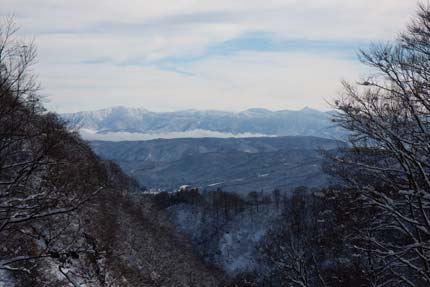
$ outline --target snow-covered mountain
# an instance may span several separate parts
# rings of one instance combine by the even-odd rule
[[[79,127],[83,137],[89,140],[104,140],[108,141],[131,140],[145,140],[159,138],[181,138],[216,137],[220,138],[233,137],[286,136],[313,136],[329,138],[339,138],[343,134],[339,129],[334,127],[330,121],[331,112],[323,112],[308,108],[296,111],[285,110],[277,111],[272,111],[260,108],[250,109],[240,112],[186,110],[174,112],[153,112],[140,108],[115,107],[101,110],[65,114],[61,115],[73,127]]]

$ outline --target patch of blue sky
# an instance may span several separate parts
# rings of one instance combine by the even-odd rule
[[[360,42],[353,42],[334,40],[325,40],[291,39],[280,39],[269,33],[250,33],[209,47],[206,52],[207,56],[214,55],[224,55],[246,51],[261,52],[303,52],[315,54],[319,54],[328,53],[337,54],[341,57],[355,57],[356,53],[358,49],[367,47],[370,43]]]
[[[304,40],[302,39],[280,40],[270,36],[271,34],[257,33],[255,34],[249,34],[210,46],[200,53],[192,55],[184,55],[164,58],[153,61],[151,64],[166,68],[185,66],[209,58],[219,56],[234,56],[234,54],[245,52],[275,52],[283,53],[294,52],[307,53],[317,55],[329,54],[340,59],[355,61],[357,60],[357,53],[359,49],[366,49],[370,43],[362,42],[332,41]]]
[[[268,33],[250,33],[219,43],[207,47],[200,52],[192,54],[184,54],[176,56],[169,56],[154,60],[147,60],[144,56],[137,58],[131,58],[116,64],[110,58],[100,58],[83,61],[80,63],[87,64],[94,64],[109,63],[122,66],[155,66],[162,70],[170,71],[186,75],[193,75],[189,71],[188,66],[196,62],[204,60],[212,57],[223,56],[233,56],[236,54],[246,52],[263,52],[284,53],[293,52],[308,53],[314,55],[318,55],[329,54],[337,58],[354,61],[357,60],[357,53],[359,49],[366,49],[370,43],[364,42],[353,42],[334,40],[319,40],[297,39],[280,39]]]

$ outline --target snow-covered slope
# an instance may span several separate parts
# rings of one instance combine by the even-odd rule
[[[282,211],[271,204],[262,205],[258,211],[253,207],[247,207],[241,212],[228,218],[217,218],[215,211],[203,206],[198,206],[190,204],[177,204],[168,208],[167,212],[171,220],[175,223],[179,230],[185,234],[192,242],[197,253],[208,263],[217,266],[226,272],[229,276],[235,276],[242,273],[252,273],[260,270],[264,268],[259,261],[259,252],[258,247],[273,224],[279,217]]]
[[[291,135],[296,136],[315,136],[329,138],[338,138],[342,135],[341,131],[332,125],[329,112],[323,112],[307,108],[297,111],[284,110],[280,111],[270,111],[265,109],[255,108],[240,112],[212,111],[187,110],[175,112],[168,112],[158,113],[139,108],[116,107],[102,110],[65,114],[61,115],[73,127],[81,128],[81,133],[87,140],[104,140],[108,141],[131,140],[145,140],[157,138],[215,137],[220,137],[283,136]]]

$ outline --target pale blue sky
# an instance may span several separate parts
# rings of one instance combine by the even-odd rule
[[[213,0],[138,1],[128,0],[119,1],[11,0],[2,0],[2,15],[14,14],[24,37],[35,37],[39,53],[39,62],[35,69],[43,88],[41,93],[45,96],[48,108],[61,112],[95,109],[118,105],[137,106],[159,111],[186,109],[211,109],[240,110],[252,107],[261,107],[271,109],[299,109],[305,106],[327,110],[327,102],[340,91],[340,79],[357,80],[366,70],[358,63],[355,56],[358,49],[367,47],[370,42],[392,40],[404,27],[416,10],[416,2],[408,0]]]

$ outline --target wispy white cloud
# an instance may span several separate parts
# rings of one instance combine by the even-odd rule
[[[157,110],[172,110],[180,108],[241,110],[250,107],[265,107],[271,109],[298,109],[306,105],[317,107],[325,107],[325,99],[329,99],[337,93],[341,78],[353,80],[362,73],[361,66],[351,64],[351,60],[339,58],[333,54],[316,55],[301,53],[247,52],[233,56],[229,55],[206,58],[186,65],[184,69],[193,73],[192,75],[163,70],[150,66],[119,66],[107,64],[94,64],[89,67],[80,64],[68,65],[68,69],[62,69],[63,65],[47,65],[42,68],[42,78],[51,79],[51,86],[46,91],[52,95],[51,99],[55,99],[51,104],[62,110],[66,107],[71,111],[111,106],[125,104],[142,106]],[[63,97],[55,97],[59,93]]]
[[[288,108],[299,108],[305,105],[321,108],[325,106],[324,98],[335,96],[341,78],[355,79],[364,71],[353,58],[356,49],[367,45],[368,41],[384,41],[392,39],[405,25],[416,9],[415,1],[395,0],[225,0],[125,1],[103,0],[92,1],[40,0],[2,0],[2,14],[15,14],[23,35],[35,35],[39,51],[39,63],[36,68],[51,108],[63,111],[97,108],[120,104],[162,110],[193,108],[239,109],[255,106],[277,109]]]

